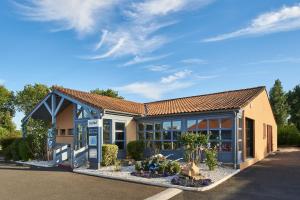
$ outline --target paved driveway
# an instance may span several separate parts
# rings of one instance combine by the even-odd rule
[[[171,199],[176,200],[185,199],[190,200],[197,199],[230,200],[236,199],[245,200],[269,200],[286,200],[290,199],[293,200],[300,199],[300,151],[290,151],[286,149],[274,156],[270,156],[266,159],[249,168],[248,168],[221,185],[209,191],[201,193],[193,192],[184,192]]]
[[[85,200],[83,199],[91,200],[98,199],[96,200],[108,199],[112,200],[123,199],[121,200],[130,199],[144,199],[162,191],[166,188],[155,187],[138,184],[124,182],[83,175],[75,174],[70,172],[45,169],[41,169],[18,166],[11,164],[6,164],[0,161],[0,200],[45,200],[43,199],[51,200],[56,200],[60,199],[67,200]]]

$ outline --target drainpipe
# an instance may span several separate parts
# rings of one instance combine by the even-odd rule
[[[234,111],[234,169],[237,169],[237,129],[238,131],[237,126],[237,111]]]

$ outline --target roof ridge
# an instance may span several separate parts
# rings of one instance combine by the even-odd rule
[[[155,101],[149,102],[144,103],[144,104],[148,104],[164,102],[176,100],[191,98],[204,96],[208,96],[212,95],[228,93],[235,92],[244,91],[246,90],[261,89],[261,90],[266,88],[266,86],[259,86],[255,87],[247,88],[232,90],[230,90],[219,92],[209,93],[197,95],[181,97],[169,99]]]
[[[71,88],[67,88],[59,86],[55,86],[51,87],[55,90],[55,89],[57,90],[61,89],[64,90],[68,90],[78,92],[87,94],[95,96],[99,96],[104,98],[120,101],[124,101],[132,103],[140,104],[143,105],[144,103],[137,102],[124,99],[121,99],[107,96],[98,94],[85,91],[72,89]]]

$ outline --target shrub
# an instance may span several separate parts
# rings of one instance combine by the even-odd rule
[[[174,161],[169,161],[166,168],[166,172],[168,172],[170,174],[175,174],[180,173],[181,169],[181,167],[179,163],[180,162]]]
[[[120,160],[116,160],[115,164],[114,171],[121,171],[121,161]]]
[[[19,141],[18,146],[18,154],[20,159],[24,161],[28,161],[28,160],[33,158],[32,152],[28,143],[28,140],[27,139]]]
[[[117,159],[118,150],[118,146],[113,144],[104,144],[102,147],[102,165],[105,166],[114,165],[116,163]]]
[[[217,149],[215,148],[211,148],[213,149],[206,149],[205,151],[205,155],[206,157],[205,162],[209,169],[210,170],[212,170],[210,171],[214,170],[218,163],[217,156]]]
[[[294,125],[286,125],[278,127],[278,144],[281,145],[300,145],[300,134],[296,126]]]
[[[3,150],[4,150],[10,146],[15,140],[19,139],[19,137],[6,137],[8,138],[4,138],[0,140],[0,144]]]
[[[142,163],[141,161],[137,161],[135,164],[135,169],[136,171],[140,171],[143,170]]]
[[[127,144],[127,152],[129,156],[135,160],[142,160],[144,156],[145,145],[143,141],[132,141]]]

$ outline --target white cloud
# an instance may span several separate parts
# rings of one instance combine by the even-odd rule
[[[21,14],[27,19],[35,21],[46,22],[52,22],[58,25],[58,30],[74,30],[81,35],[88,33],[96,33],[102,29],[101,39],[94,45],[95,56],[89,56],[88,59],[96,59],[115,58],[123,56],[128,56],[149,57],[155,51],[173,39],[157,32],[163,28],[172,25],[178,22],[176,20],[170,21],[169,15],[178,12],[201,7],[213,1],[214,0],[144,0],[142,1],[132,0],[66,0],[62,1],[58,0],[30,0],[20,1],[16,0],[16,6]]]
[[[160,60],[170,55],[171,54],[167,54],[163,55],[157,56],[152,56],[146,57],[136,56],[131,60],[127,62],[124,64],[123,65],[123,66],[127,66],[143,63],[153,61]]]
[[[171,83],[178,80],[178,79],[182,79],[187,77],[187,76],[191,75],[192,71],[186,70],[182,71],[180,71],[166,77],[164,77],[161,79],[161,83],[167,83],[165,84]]]
[[[169,65],[150,65],[145,67],[143,67],[149,70],[150,71],[156,72],[160,72],[168,70],[170,67]]]
[[[78,0],[64,0],[63,2],[60,0],[29,0],[22,3],[15,3],[21,14],[23,14],[27,19],[35,21],[48,22],[54,22],[58,24],[60,30],[74,30],[81,34],[88,33],[94,31],[97,26],[106,20],[108,11],[121,1],[119,0],[84,0],[86,1]]]
[[[198,8],[206,5],[212,2],[214,0],[148,0],[141,2],[137,3],[133,3],[132,7],[132,11],[128,12],[129,16],[140,20],[142,19],[143,20],[158,16],[163,16],[172,13],[187,9],[188,8]]]
[[[207,64],[207,61],[206,61],[202,59],[194,58],[191,58],[187,59],[181,60],[182,63],[190,65],[198,65]]]
[[[203,42],[214,42],[234,38],[244,36],[257,35],[268,34],[278,32],[289,31],[293,30],[300,29],[300,3],[290,7],[285,6],[278,10],[277,11],[269,12],[259,15],[257,18],[253,19],[251,23],[248,27],[232,32],[209,38],[203,40]]]
[[[115,88],[119,91],[131,94],[135,94],[140,95],[146,98],[153,99],[157,99],[161,98],[164,94],[172,92],[181,89],[187,88],[193,85],[194,83],[190,80],[183,80],[186,79],[190,74],[191,76],[191,71],[184,70],[184,71],[177,72],[172,75],[170,75],[166,77],[162,77],[160,81],[154,82],[136,82],[120,87]]]
[[[264,64],[282,63],[300,63],[300,58],[294,57],[288,57],[284,58],[279,58],[269,59],[263,60],[247,63],[247,65],[251,65]]]

